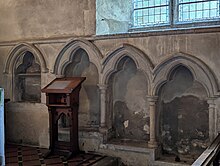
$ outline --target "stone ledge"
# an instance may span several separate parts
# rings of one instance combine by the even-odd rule
[[[106,40],[112,39],[131,38],[136,38],[154,36],[161,36],[172,35],[191,34],[211,33],[216,33],[220,32],[220,26],[208,26],[206,27],[200,27],[180,28],[174,28],[158,30],[143,31],[135,32],[131,32],[112,34],[101,35],[83,36],[68,35],[62,36],[63,35],[53,37],[43,38],[29,38],[11,41],[0,41],[0,47],[10,46],[14,46],[20,43],[25,41],[26,42],[34,44],[63,44],[69,41],[70,40],[84,39],[89,41]]]
[[[154,152],[155,150],[153,149],[138,147],[131,146],[125,145],[107,144],[100,144],[99,148],[100,147],[102,149],[118,150],[121,151],[128,151],[137,153],[141,153],[150,154]]]
[[[188,166],[190,165],[179,163],[175,163],[160,161],[155,161],[151,163],[150,166]]]

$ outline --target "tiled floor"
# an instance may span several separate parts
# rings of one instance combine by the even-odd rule
[[[48,150],[39,148],[22,146],[12,145],[7,145],[6,148],[6,166],[55,166],[90,166],[104,159],[106,157],[95,154],[80,154],[67,161],[64,161],[62,156],[51,156],[45,159],[44,160],[43,155]]]

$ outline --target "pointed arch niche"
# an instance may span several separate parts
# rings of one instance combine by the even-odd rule
[[[62,49],[57,58],[54,69],[54,73],[59,77],[86,77],[86,81],[83,83],[82,88],[80,92],[79,118],[79,126],[82,128],[98,128],[100,123],[100,104],[99,89],[98,85],[99,81],[99,74],[101,67],[100,66],[101,59],[101,55],[97,48],[93,44],[88,41],[82,40],[73,40],[66,44],[66,46]]]
[[[10,97],[12,101],[33,102],[41,102],[41,73],[45,73],[48,72],[45,61],[42,54],[40,52],[35,46],[29,44],[23,43],[21,43],[12,49],[6,62],[6,64],[4,68],[4,73],[6,77],[7,82],[12,83],[10,87],[8,87],[8,90],[12,89],[12,94],[11,92]]]
[[[218,95],[218,87],[214,75],[206,65],[200,60],[189,55],[179,53],[156,67],[154,71],[154,81],[153,79],[154,86],[152,91],[154,96],[158,96],[157,106],[155,119],[156,127],[155,135],[157,135],[157,140],[161,143],[163,152],[170,154],[179,155],[183,157],[191,156],[191,158],[197,158],[205,149],[208,145],[215,137],[217,133],[217,111],[215,105],[215,100]]]
[[[141,141],[146,142],[149,138],[149,117],[148,104],[146,96],[148,95],[151,78],[152,64],[142,52],[136,48],[132,46],[128,45],[124,45],[110,54],[103,60],[102,83],[107,86],[106,92],[106,96],[103,95],[102,98],[106,97],[107,103],[106,107],[101,108],[106,110],[104,112],[102,115],[106,113],[106,122],[103,116],[101,119],[103,127],[106,125],[106,128],[110,128],[114,131],[111,139],[118,141]]]

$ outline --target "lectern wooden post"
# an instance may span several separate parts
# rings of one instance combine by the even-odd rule
[[[48,107],[49,115],[49,121],[50,141],[49,152],[45,157],[52,153],[53,154],[68,154],[66,158],[67,159],[71,157],[72,155],[76,155],[79,151],[78,138],[78,118],[79,96],[79,90],[80,92],[82,82],[87,78],[84,77],[73,77],[69,78],[58,78],[54,80],[50,83],[44,88],[43,87],[42,92],[46,93],[46,103]],[[69,131],[69,141],[63,141],[58,139],[58,120],[62,117],[60,116],[65,115],[66,119],[67,117],[69,121],[69,127],[67,128]]]

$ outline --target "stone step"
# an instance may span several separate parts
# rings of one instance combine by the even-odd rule
[[[114,157],[107,157],[103,158],[103,159],[99,161],[92,165],[95,166],[120,166],[119,161],[119,159]]]

